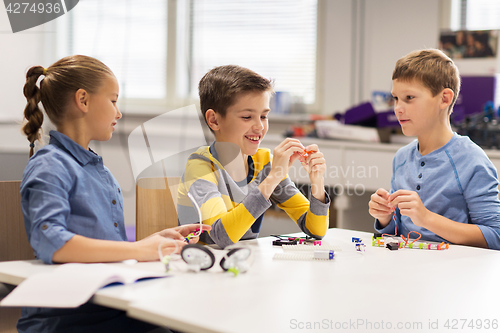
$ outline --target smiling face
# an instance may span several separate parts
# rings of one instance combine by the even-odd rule
[[[230,142],[239,146],[243,155],[252,155],[256,153],[261,142],[268,130],[268,121],[267,117],[270,110],[269,106],[270,96],[270,92],[249,92],[242,93],[236,97],[236,102],[227,109],[224,117],[215,112],[216,124],[213,128],[217,142]]]
[[[117,81],[114,76],[107,76],[97,92],[98,93],[90,94],[89,101],[89,114],[88,116],[89,126],[91,133],[91,140],[106,141],[110,139],[115,129],[114,127],[122,115],[118,109],[116,104],[119,93],[119,89]]]
[[[394,99],[394,112],[402,128],[403,134],[407,136],[421,136],[432,132],[440,124],[442,124],[443,112],[447,114],[447,110],[441,110],[442,105],[440,103],[442,99],[441,92],[434,97],[430,90],[417,80],[405,81],[401,81],[396,78],[393,82],[392,94]]]

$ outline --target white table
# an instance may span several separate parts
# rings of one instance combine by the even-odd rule
[[[492,324],[500,325],[500,285],[500,252],[455,245],[444,251],[402,249],[395,251],[371,246],[371,234],[340,229],[329,229],[324,241],[343,247],[333,261],[279,261],[271,259],[275,253],[282,252],[281,248],[271,246],[271,237],[244,242],[253,249],[253,262],[248,273],[235,276],[223,273],[218,266],[199,274],[183,272],[185,267],[182,262],[173,266],[173,277],[142,282],[128,286],[119,286],[100,289],[93,298],[94,303],[128,311],[129,316],[153,323],[189,332],[281,332],[314,331],[371,332],[375,331],[424,332],[452,332],[493,331]],[[17,284],[32,273],[52,268],[35,262],[0,262],[0,282]],[[368,244],[364,253],[354,252],[350,237],[362,237]],[[162,270],[161,263],[136,264],[143,269]],[[476,328],[480,319],[483,327],[489,319],[490,330],[470,329],[471,319]]]

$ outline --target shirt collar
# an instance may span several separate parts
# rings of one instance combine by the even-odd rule
[[[458,137],[459,135],[455,132],[453,132],[453,136],[452,137],[446,144],[439,148],[423,156],[419,151],[419,147],[418,140],[416,140],[417,144],[416,145],[416,149],[417,155],[419,158],[424,157],[428,158],[437,155],[443,151],[448,149]]]
[[[57,131],[52,130],[49,134],[50,134],[50,139],[49,144],[54,145],[63,150],[74,157],[74,159],[82,165],[85,165],[92,161],[92,162],[96,163],[101,159],[98,155],[89,148],[89,150],[86,150],[67,136]]]

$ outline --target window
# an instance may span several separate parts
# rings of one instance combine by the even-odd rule
[[[110,67],[117,77],[120,85],[120,96],[127,98],[162,99],[166,97],[166,67],[167,1],[161,0],[83,0],[67,15],[69,19],[63,19],[64,15],[58,22],[58,31],[62,32],[59,41],[59,58],[71,54],[81,54],[96,57]]]
[[[500,29],[500,1],[496,0],[453,0],[452,5],[452,30],[485,30]]]
[[[313,103],[315,99],[316,63],[317,0],[311,0],[260,0],[244,1],[222,0],[194,0],[191,10],[192,48],[192,56],[190,85],[190,93],[194,96],[197,92],[197,83],[206,72],[215,66],[229,64],[236,64],[252,69],[265,77],[275,79],[275,90],[288,92],[303,99],[305,103]]]
[[[127,99],[143,99],[144,103],[166,103],[172,105],[197,100],[197,85],[202,76],[213,67],[226,64],[237,64],[251,69],[266,77],[274,79],[276,91],[286,91],[306,103],[314,103],[316,94],[316,58],[317,0],[176,0],[105,0],[81,0],[74,9],[58,21],[58,57],[70,54],[85,54],[100,59],[114,71],[120,83],[121,96]]]

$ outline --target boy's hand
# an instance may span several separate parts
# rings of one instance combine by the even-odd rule
[[[375,193],[371,195],[371,199],[369,203],[369,214],[375,218],[378,219],[380,224],[384,227],[388,225],[390,221],[395,208],[391,205],[390,200],[390,196],[389,192],[384,189],[379,188]]]
[[[288,174],[289,169],[294,162],[298,159],[300,155],[296,153],[304,153],[304,147],[299,140],[291,138],[287,138],[276,147],[273,152],[273,158],[272,167],[270,173],[274,178],[280,181]]]
[[[424,224],[426,220],[426,216],[431,212],[426,209],[421,200],[417,192],[413,191],[405,190],[398,190],[390,195],[388,200],[391,206],[399,208],[401,215],[409,217],[416,226],[425,227]]]
[[[326,171],[326,162],[323,153],[319,151],[318,145],[314,144],[306,147],[305,148],[306,153],[303,151],[298,154],[298,158],[305,170],[307,171],[312,182],[317,179],[321,179]]]
[[[319,151],[318,145],[314,144],[306,147],[303,151],[298,153],[298,158],[300,162],[309,175],[311,184],[311,194],[317,199],[322,202],[325,202],[324,177],[323,177],[326,170],[326,162],[323,153]]]

